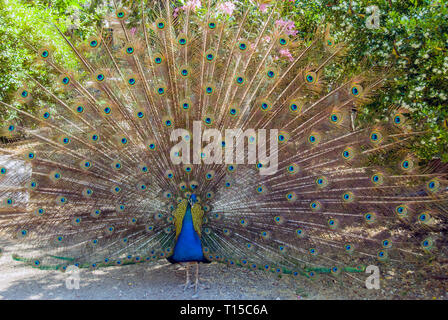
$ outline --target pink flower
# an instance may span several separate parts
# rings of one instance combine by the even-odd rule
[[[292,55],[288,49],[283,49],[279,50],[279,52],[282,57],[288,58],[292,63],[294,60],[294,59]]]
[[[266,42],[270,42],[271,41],[271,37],[269,36],[265,36],[261,39]]]
[[[222,3],[218,5],[218,11],[220,11],[222,13],[226,14],[230,16],[232,16],[233,12],[235,8],[235,4],[229,1]]]
[[[277,27],[285,28],[284,30],[285,34],[294,36],[297,35],[298,32],[299,31],[295,30],[295,23],[291,20],[287,20],[279,19],[281,20],[277,20],[276,23],[275,23]]]
[[[174,9],[173,16],[175,19],[179,14],[179,10],[182,8],[177,7]]]
[[[201,7],[201,1],[199,0],[188,0],[184,6],[180,8],[184,10],[184,11],[189,10],[193,11],[193,12],[197,9]]]
[[[133,36],[135,35],[133,34],[135,34],[137,29],[134,27],[130,29],[130,35]]]
[[[264,3],[262,4],[260,4],[259,9],[262,13],[265,13],[267,10],[268,5]]]

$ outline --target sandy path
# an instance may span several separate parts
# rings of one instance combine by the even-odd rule
[[[221,264],[213,264],[201,265],[200,274],[202,284],[196,295],[193,288],[183,291],[183,284],[185,280],[185,272],[182,267],[173,265],[163,261],[151,264],[130,265],[121,267],[113,267],[96,270],[80,270],[79,289],[68,290],[65,284],[68,274],[57,271],[40,270],[24,266],[8,257],[3,256],[0,260],[0,299],[7,299],[278,299],[297,299],[296,288],[290,281],[278,280],[261,272],[253,272],[246,270],[231,268]]]

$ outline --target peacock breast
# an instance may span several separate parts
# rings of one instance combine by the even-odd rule
[[[186,200],[181,202],[174,213],[174,221],[176,229],[176,241],[172,256],[167,259],[171,262],[184,262],[205,261],[201,239],[201,234],[203,211],[198,203],[194,204],[193,207]]]

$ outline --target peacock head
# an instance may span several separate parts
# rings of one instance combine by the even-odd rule
[[[189,197],[189,202],[192,207],[196,202],[198,202],[196,194],[191,194],[190,199]]]

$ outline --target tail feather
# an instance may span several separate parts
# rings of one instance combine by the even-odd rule
[[[63,270],[70,264],[92,268],[157,260],[171,256],[176,239],[172,213],[180,202],[194,193],[198,195],[205,213],[201,238],[206,259],[255,269],[313,277],[317,273],[362,272],[365,265],[380,261],[416,263],[440,252],[448,208],[447,173],[437,168],[420,167],[408,148],[420,134],[406,120],[407,109],[391,108],[391,121],[380,121],[371,127],[356,127],[353,112],[368,102],[387,81],[389,70],[361,70],[357,75],[340,75],[336,80],[327,73],[347,51],[345,44],[335,44],[330,28],[322,28],[309,40],[286,34],[287,26],[278,21],[275,5],[261,25],[249,27],[253,7],[238,8],[231,19],[209,0],[200,14],[189,8],[175,12],[168,0],[123,9],[115,2],[114,20],[109,31],[103,29],[83,43],[70,39],[57,29],[79,61],[78,70],[66,70],[51,57],[57,52],[45,46],[35,52],[51,71],[55,87],[49,87],[30,75],[29,87],[19,88],[16,104],[0,104],[21,114],[24,123],[7,124],[6,135],[21,134],[27,138],[27,144],[12,143],[2,148],[0,192],[5,203],[0,210],[0,235],[15,243],[18,254],[15,259],[42,268],[53,267]],[[278,171],[271,175],[259,174],[268,163],[226,164],[205,162],[220,147],[223,152],[234,142],[221,137],[212,153],[201,143],[192,158],[204,158],[200,163],[173,165],[172,136],[174,128],[186,128],[182,140],[190,142],[195,139],[193,121],[200,121],[203,128],[242,129],[235,139],[247,134],[248,144],[239,147],[246,152],[257,138],[249,129],[278,129]],[[141,18],[141,23],[131,27],[128,18],[134,9]],[[388,167],[379,164],[378,159],[386,156],[397,162]],[[32,106],[35,112],[22,110],[21,104]]]

